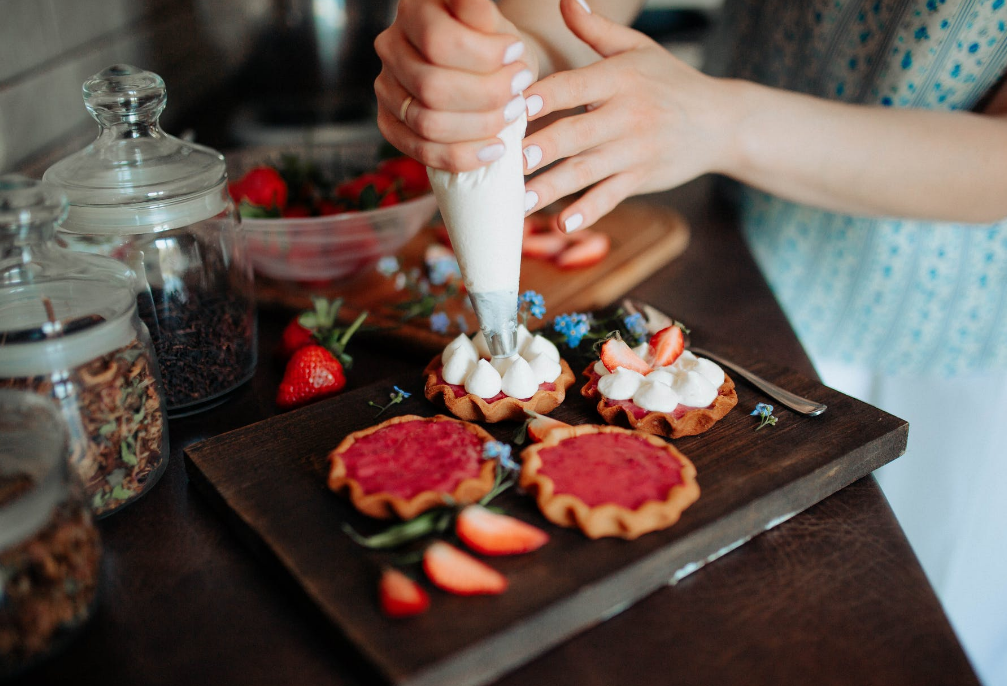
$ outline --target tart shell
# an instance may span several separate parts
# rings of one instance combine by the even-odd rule
[[[464,504],[474,503],[491,491],[495,480],[496,460],[483,460],[478,476],[462,479],[451,493],[431,490],[423,491],[408,499],[388,492],[365,492],[359,482],[347,476],[347,468],[341,455],[349,450],[356,441],[396,424],[415,421],[430,422],[456,422],[485,443],[495,439],[481,427],[442,415],[427,418],[415,415],[402,415],[348,435],[328,456],[330,471],[327,483],[329,488],[335,492],[346,491],[351,502],[359,511],[369,516],[381,519],[388,519],[397,516],[404,520],[411,519],[428,510],[452,502]]]
[[[521,454],[522,462],[520,485],[535,497],[540,510],[549,521],[564,527],[578,527],[588,538],[615,537],[633,540],[644,534],[667,528],[679,520],[682,512],[699,498],[700,489],[696,481],[696,470],[693,464],[676,448],[657,436],[613,426],[580,425],[569,429],[554,429],[544,441],[526,448]],[[681,464],[682,483],[672,487],[664,501],[650,500],[634,510],[611,502],[591,507],[576,495],[566,493],[556,494],[553,480],[541,472],[543,463],[540,452],[572,437],[603,433],[620,433],[636,437],[666,451]]]
[[[441,356],[437,355],[428,365],[424,371],[426,379],[424,393],[427,400],[444,405],[454,416],[467,421],[481,421],[492,423],[509,420],[525,420],[525,409],[546,415],[565,401],[566,392],[575,382],[575,375],[565,360],[560,359],[561,373],[554,382],[555,389],[551,391],[540,389],[530,398],[526,400],[508,397],[504,397],[491,403],[472,393],[460,397],[456,397],[452,386],[437,379],[442,368]]]
[[[581,389],[581,395],[586,398],[598,401],[597,410],[607,424],[627,427],[648,433],[675,439],[705,432],[728,413],[737,403],[737,396],[733,380],[725,373],[725,380],[719,388],[717,397],[710,406],[703,408],[689,408],[682,417],[674,417],[672,413],[649,411],[643,417],[638,417],[621,404],[609,404],[608,400],[598,391],[592,362],[582,373],[590,380]]]

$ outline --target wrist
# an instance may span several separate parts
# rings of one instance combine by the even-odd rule
[[[758,130],[758,126],[751,114],[758,110],[761,87],[750,82],[738,79],[715,79],[717,85],[712,103],[715,113],[711,118],[714,123],[714,134],[717,138],[716,154],[713,171],[743,181],[754,167],[763,136]]]

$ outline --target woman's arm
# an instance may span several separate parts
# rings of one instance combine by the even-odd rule
[[[890,215],[970,222],[991,222],[1007,217],[1007,114],[1007,94],[999,93],[984,114],[898,109],[843,104],[744,82],[711,78],[688,67],[641,34],[600,16],[585,12],[576,0],[561,0],[562,14],[571,30],[606,59],[580,69],[554,74],[527,90],[526,96],[539,95],[545,104],[537,117],[583,105],[590,110],[555,122],[525,139],[525,158],[530,172],[558,159],[563,161],[528,182],[529,204],[536,208],[590,186],[589,190],[560,214],[560,226],[571,229],[590,225],[628,195],[670,188],[706,172],[723,173],[791,200],[856,214]]]

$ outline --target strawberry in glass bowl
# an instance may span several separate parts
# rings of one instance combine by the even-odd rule
[[[304,149],[254,148],[233,152],[227,156],[231,196],[239,209],[253,264],[258,274],[280,281],[294,281],[300,284],[320,284],[349,279],[366,272],[380,257],[394,254],[432,219],[437,207],[422,164],[395,152],[382,160],[382,148],[372,143],[363,142],[333,146],[316,146]]]

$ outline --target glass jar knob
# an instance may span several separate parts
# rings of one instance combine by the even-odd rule
[[[41,232],[37,237],[47,239],[55,237],[55,224],[65,219],[68,206],[65,195],[55,187],[38,183],[26,177],[14,174],[0,176],[0,244],[7,244],[11,239],[23,238],[29,233]]]
[[[83,84],[82,90],[86,107],[91,114],[102,126],[107,127],[122,123],[156,122],[166,104],[167,98],[165,84],[161,77],[154,73],[127,64],[117,64],[107,68],[95,75]]]

